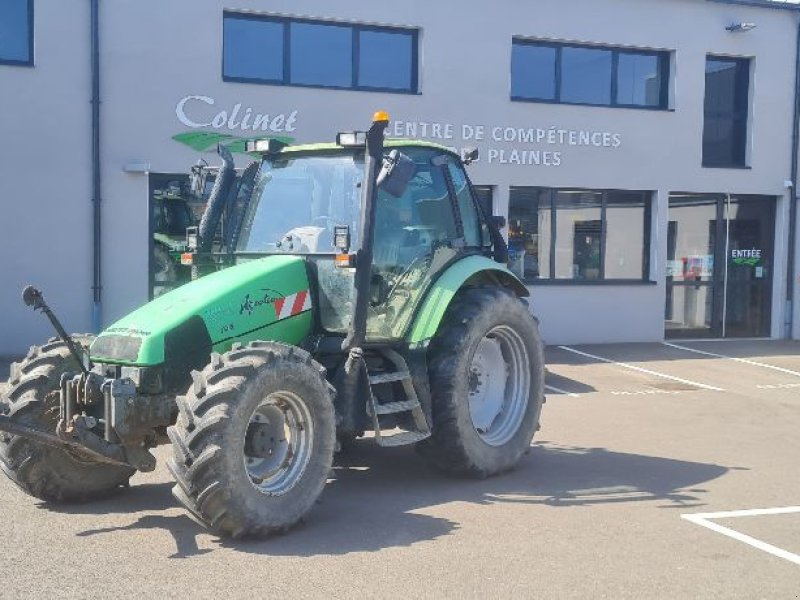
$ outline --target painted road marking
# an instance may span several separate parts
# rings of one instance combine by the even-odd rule
[[[800,383],[789,383],[785,384],[763,384],[755,386],[758,389],[767,389],[771,390],[780,389],[791,389],[800,388]]]
[[[754,366],[765,368],[799,377],[800,377],[800,372],[772,365],[747,359],[728,356],[716,353],[696,349],[679,345],[674,343],[662,342],[666,346],[690,352],[713,357],[727,359]]]
[[[558,346],[560,349],[589,358],[616,365],[620,367],[658,377],[679,382],[688,385],[712,391],[725,391],[724,389],[717,387],[705,384],[684,379],[636,366],[580,351],[566,346]]]
[[[800,513],[800,506],[791,506],[779,508],[742,510],[723,512],[695,514],[682,514],[681,518],[726,536],[742,542],[758,549],[796,564],[800,566],[800,555],[790,552],[711,521],[715,519],[734,518],[754,516],[787,514],[792,513]]]
[[[556,387],[551,385],[545,384],[545,388],[560,394],[568,396],[574,398],[578,398],[581,396],[578,394],[569,392]]]
[[[676,395],[681,393],[681,391],[673,390],[645,389],[647,390],[623,391],[614,391],[608,392],[612,395],[621,396],[648,395]]]

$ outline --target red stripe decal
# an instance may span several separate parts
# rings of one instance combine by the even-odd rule
[[[286,298],[280,298],[274,301],[275,315],[276,319],[280,319],[281,310],[282,310],[285,299]]]
[[[293,316],[301,312],[304,304],[307,293],[306,291],[302,291],[297,293],[292,309],[291,314]]]

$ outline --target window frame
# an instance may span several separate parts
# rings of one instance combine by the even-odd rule
[[[596,44],[585,44],[544,40],[537,40],[516,36],[512,38],[512,49],[515,44],[530,46],[552,48],[555,52],[554,85],[554,99],[541,99],[515,95],[509,91],[510,99],[516,102],[530,102],[534,103],[633,109],[663,111],[669,111],[669,98],[672,52],[668,50],[642,49],[629,47],[611,46]],[[564,48],[584,49],[610,51],[612,55],[610,83],[610,104],[565,101],[561,99],[562,91],[562,69],[563,65],[562,54]],[[644,56],[654,56],[658,61],[658,67],[661,84],[659,92],[659,104],[652,106],[617,102],[619,67],[619,56],[622,54]],[[514,75],[512,62],[510,85],[510,90],[513,89],[513,79]]]
[[[377,92],[401,94],[419,95],[419,28],[377,25],[334,20],[306,18],[278,15],[223,10],[221,68],[223,82],[247,83],[305,88]],[[293,22],[311,25],[350,27],[352,37],[351,46],[351,86],[338,86],[319,84],[295,83],[291,81],[291,45],[290,26]],[[225,72],[225,22],[227,18],[246,20],[271,22],[281,24],[283,29],[283,71],[281,79],[267,79],[252,77],[229,76]],[[372,31],[380,33],[391,33],[408,35],[411,39],[410,87],[405,89],[358,85],[359,71],[359,57],[360,35],[362,31]]]
[[[553,188],[537,186],[512,186],[509,190],[508,220],[511,221],[511,193],[514,189],[531,188],[542,190],[546,198],[545,208],[551,212],[549,238],[549,277],[530,279],[518,276],[527,285],[655,285],[651,270],[653,190],[596,189],[584,188]],[[600,240],[600,276],[596,279],[556,278],[556,251],[558,220],[558,211],[556,201],[558,192],[586,192],[601,195],[600,210],[601,229]],[[633,193],[641,194],[644,200],[642,262],[642,278],[616,278],[610,279],[605,277],[607,255],[606,257],[608,230],[607,212],[609,195],[616,192]]]
[[[33,67],[35,63],[34,58],[34,29],[35,25],[34,12],[34,0],[27,0],[28,12],[27,26],[28,32],[28,59],[24,60],[8,59],[4,58],[0,54],[0,66],[10,66]]]
[[[729,113],[709,112],[706,108],[706,101],[708,93],[708,86],[706,81],[704,92],[703,128],[701,144],[701,167],[706,168],[737,169],[748,169],[748,148],[750,132],[750,116],[752,73],[752,57],[719,55],[708,53],[705,58],[705,78],[708,74],[707,69],[709,61],[727,61],[735,64],[737,69],[736,76],[734,105],[741,97],[743,106],[740,110],[735,109]],[[740,126],[741,130],[735,132],[735,137],[740,137],[741,148],[737,150],[741,152],[741,161],[727,163],[708,161],[706,156],[705,133],[706,124],[709,117],[718,119],[727,118],[736,126]]]

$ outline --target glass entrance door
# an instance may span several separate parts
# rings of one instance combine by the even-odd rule
[[[670,197],[667,248],[665,328],[667,337],[752,337],[769,335],[774,235],[775,202],[773,197],[749,196],[675,194]]]

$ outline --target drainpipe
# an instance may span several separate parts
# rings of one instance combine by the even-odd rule
[[[100,126],[100,68],[99,45],[99,0],[90,0],[91,14],[91,74],[92,150],[92,193],[93,215],[93,288],[92,327],[94,332],[100,332],[102,324],[102,291],[101,236],[102,229],[101,210],[102,201],[101,188]]]
[[[798,165],[800,146],[800,21],[798,25],[795,58],[795,91],[794,114],[792,127],[791,178],[789,232],[787,270],[787,302],[786,337],[790,339],[792,335],[794,316],[795,280],[795,265],[796,243],[798,183]]]

